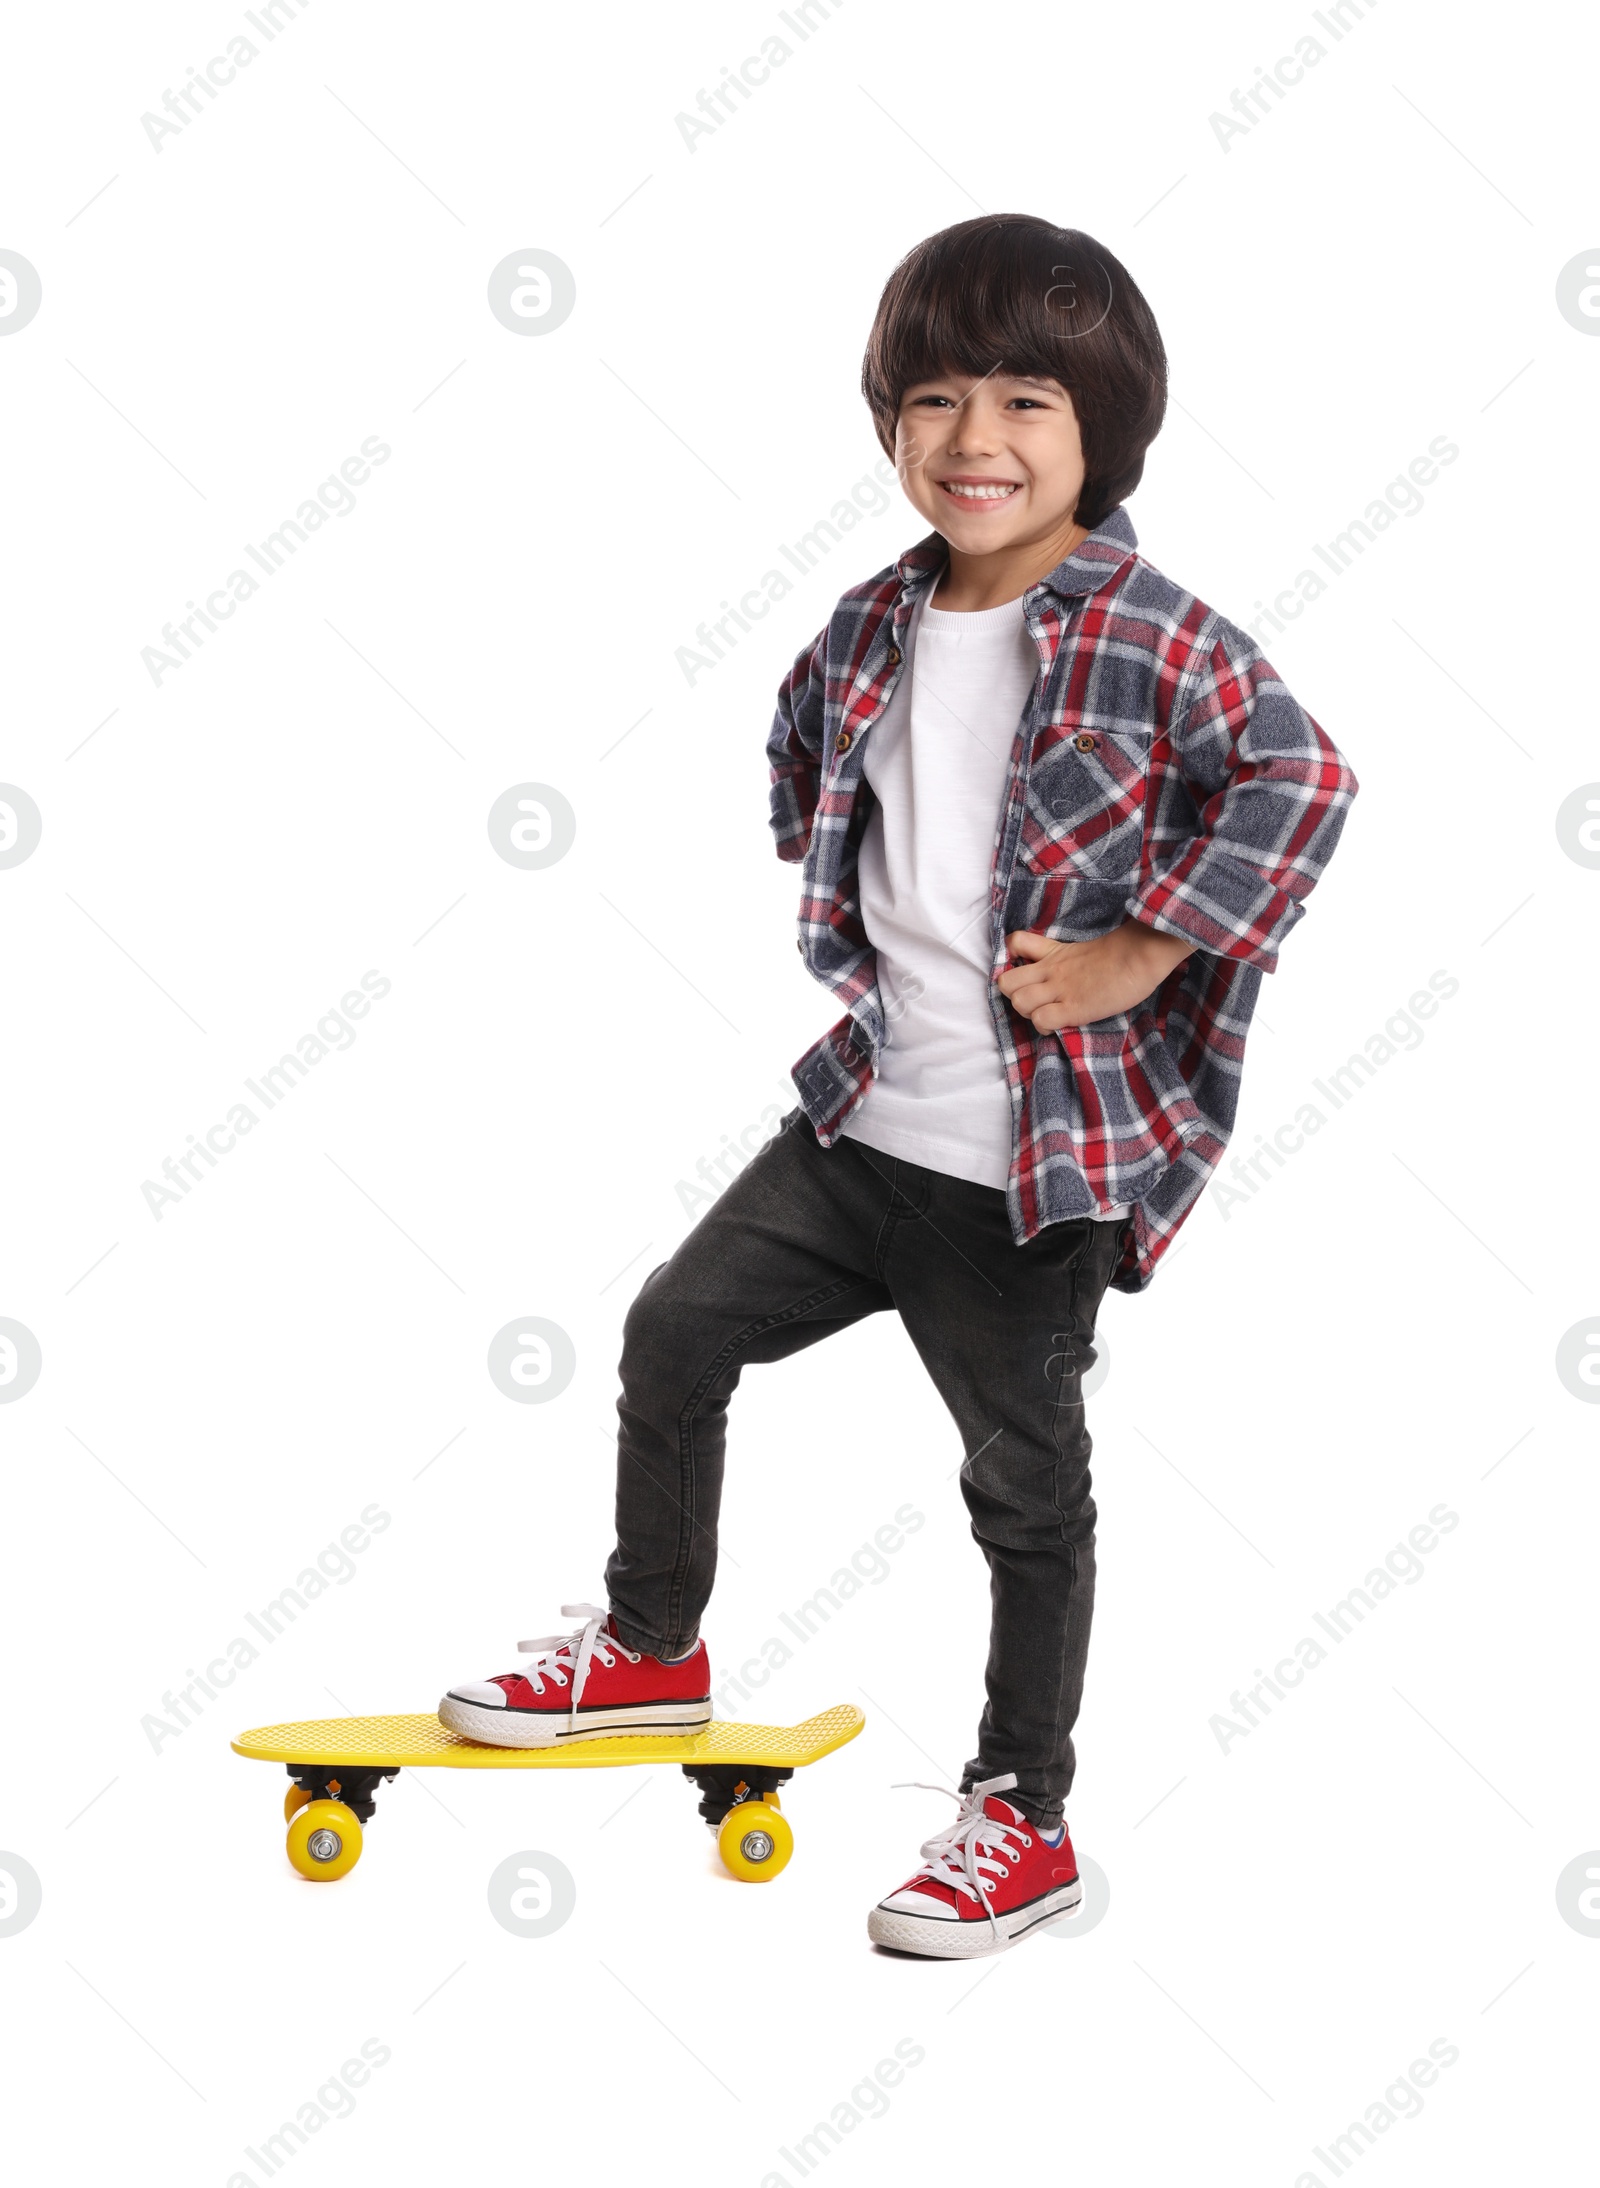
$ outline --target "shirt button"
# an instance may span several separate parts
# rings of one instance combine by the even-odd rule
[[[1093,734],[1086,732],[1080,732],[1072,739],[1075,749],[1081,752],[1088,752],[1096,749],[1098,741]]]
[[[841,753],[848,750],[853,740],[851,731],[844,729],[837,735],[835,746],[835,751]]]
[[[900,649],[894,646],[890,646],[887,656],[887,665],[892,668],[900,664],[902,657]]]

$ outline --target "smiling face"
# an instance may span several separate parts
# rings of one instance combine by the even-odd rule
[[[1077,417],[1070,397],[1058,381],[993,372],[982,378],[956,373],[914,383],[902,395],[896,425],[895,460],[907,496],[951,546],[953,573],[969,562],[995,561],[1014,569],[1039,563],[1036,575],[1044,575],[1087,534],[1073,517],[1084,482],[1085,464]]]

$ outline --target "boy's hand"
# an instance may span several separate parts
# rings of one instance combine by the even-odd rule
[[[1059,942],[1028,930],[1018,930],[1006,937],[1011,958],[1024,961],[998,975],[997,984],[1015,1009],[1043,1033],[1086,1024],[1130,1010],[1144,1001],[1172,968],[1192,952],[1193,945],[1133,920],[1106,934],[1086,942]]]

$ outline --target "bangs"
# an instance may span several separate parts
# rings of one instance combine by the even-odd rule
[[[886,321],[878,362],[883,378],[894,386],[896,408],[907,387],[953,373],[980,378],[998,372],[1070,385],[1070,345],[1106,322],[1115,294],[1113,278],[1103,263],[1068,230],[1036,239],[1016,229],[972,237],[968,247],[937,259],[916,294],[916,308],[894,312]]]

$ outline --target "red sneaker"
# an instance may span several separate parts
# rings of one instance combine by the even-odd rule
[[[867,1931],[874,1942],[900,1951],[933,1957],[971,1957],[1004,1949],[1025,1935],[1077,1909],[1083,1896],[1073,1849],[1065,1828],[1059,1845],[1048,1845],[1033,1822],[996,1794],[1017,1784],[1014,1773],[976,1783],[963,1797],[956,1822],[922,1846],[923,1868],[870,1912]]]
[[[562,1606],[562,1616],[587,1620],[578,1633],[516,1644],[533,1658],[516,1672],[453,1686],[440,1703],[438,1717],[448,1730],[472,1741],[506,1747],[556,1746],[579,1740],[648,1732],[693,1733],[711,1720],[709,1660],[703,1642],[682,1659],[669,1663],[624,1648],[606,1612],[583,1603]]]

